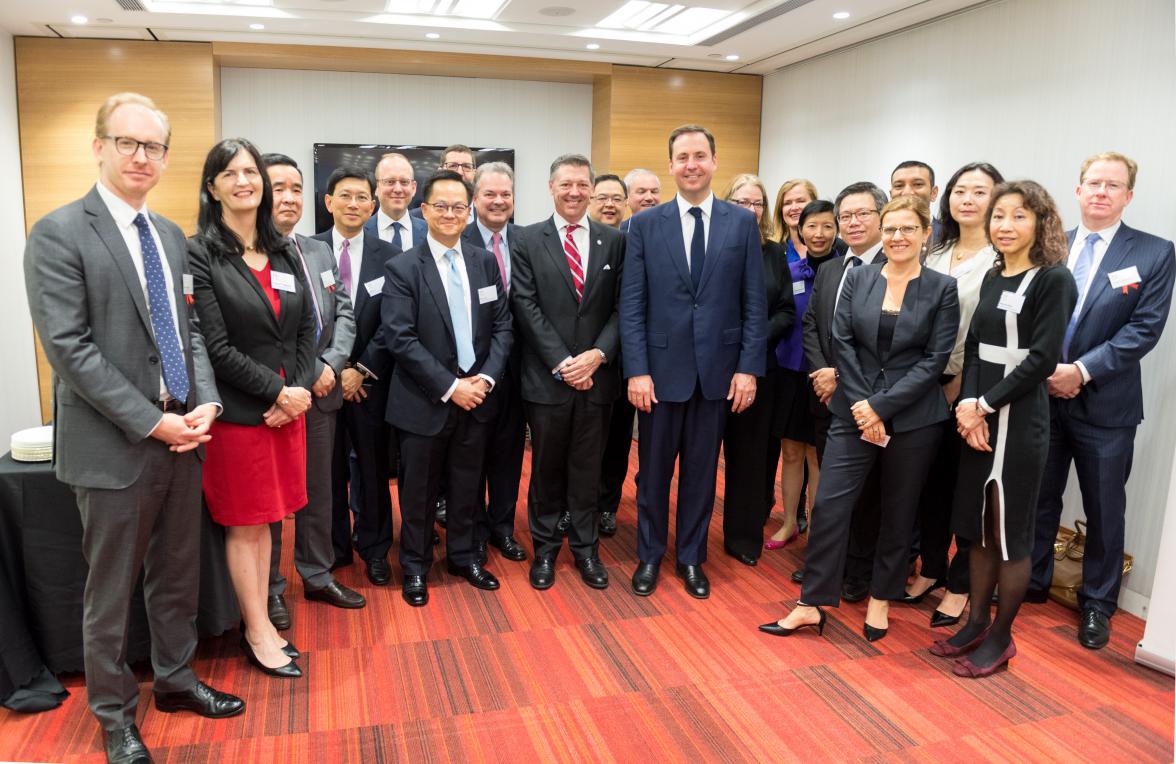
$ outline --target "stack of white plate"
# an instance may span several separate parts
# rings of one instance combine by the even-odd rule
[[[18,431],[11,436],[11,455],[14,460],[24,462],[38,462],[51,461],[53,454],[53,426],[43,426]]]

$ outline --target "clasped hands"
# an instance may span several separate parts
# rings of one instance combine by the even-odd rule
[[[1072,363],[1057,364],[1054,372],[1047,380],[1049,396],[1065,399],[1072,399],[1080,393],[1084,383],[1083,375],[1076,364]]]
[[[880,417],[872,408],[867,400],[861,400],[851,406],[851,410],[855,423],[862,433],[864,438],[872,443],[880,445],[886,438],[885,426]]]
[[[975,450],[983,452],[989,452],[993,450],[989,444],[989,432],[985,411],[980,407],[977,401],[956,406],[957,431],[969,446]]]
[[[825,367],[813,371],[809,375],[814,392],[822,404],[827,404],[835,391],[837,386],[837,378],[835,369],[831,367]]]
[[[492,388],[490,382],[483,377],[477,376],[471,376],[464,378],[460,378],[449,400],[463,409],[467,411],[471,410],[482,404]]]
[[[177,453],[187,452],[210,440],[209,428],[217,416],[219,408],[211,402],[198,406],[184,416],[174,413],[165,413],[156,428],[151,432],[151,436],[167,444],[170,451]]]
[[[592,377],[604,361],[599,350],[591,347],[557,368],[563,382],[580,391],[591,389],[594,385]]]
[[[301,387],[283,387],[275,402],[263,415],[263,421],[268,426],[277,428],[289,423],[301,416],[309,409],[312,399],[310,391]]]

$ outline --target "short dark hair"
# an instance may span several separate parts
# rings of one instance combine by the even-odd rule
[[[804,207],[800,215],[798,222],[798,228],[802,228],[807,218],[815,214],[828,213],[834,213],[835,209],[834,204],[826,200],[817,199],[811,202]],[[834,216],[834,224],[837,226],[836,214]]]
[[[549,181],[553,180],[557,170],[561,167],[566,166],[587,168],[589,173],[590,182],[593,182],[595,178],[595,173],[590,161],[587,157],[581,154],[571,153],[559,155],[551,164],[549,170]]]
[[[713,134],[706,128],[702,126],[694,124],[687,124],[674,129],[669,136],[668,145],[668,151],[671,161],[673,157],[673,146],[676,139],[682,135],[692,133],[702,133],[707,139],[712,156],[716,153],[716,143]]]
[[[452,181],[460,183],[465,189],[467,194],[467,202],[472,202],[474,191],[473,185],[466,181],[462,175],[456,172],[447,170],[442,170],[433,174],[425,183],[422,190],[422,202],[429,203],[431,196],[432,189],[437,182],[446,181]]]
[[[371,194],[374,196],[376,192],[376,183],[374,175],[368,170],[352,166],[342,166],[335,169],[328,178],[326,193],[333,196],[336,185],[340,182],[346,179],[357,179],[366,182],[369,186]]]
[[[597,176],[594,181],[593,186],[593,190],[595,190],[596,186],[605,181],[614,181],[621,185],[623,193],[627,198],[628,194],[628,188],[624,181],[617,175],[609,173]]]
[[[933,168],[928,164],[919,160],[906,160],[898,164],[891,172],[891,180],[893,177],[894,173],[901,169],[916,168],[920,168],[924,169],[928,172],[931,186],[935,186],[935,174]]]
[[[872,195],[875,203],[875,211],[879,213],[888,201],[888,197],[886,193],[874,183],[866,181],[851,184],[843,189],[837,196],[834,203],[834,213],[835,217],[839,217],[841,205],[844,199],[850,195],[866,193]]]
[[[447,155],[451,153],[468,153],[474,161],[476,165],[476,156],[474,150],[463,144],[451,144],[442,151],[441,157],[441,161],[444,162]]]
[[[289,166],[298,171],[300,176],[302,176],[302,172],[300,168],[294,160],[285,154],[271,152],[262,155],[262,159],[266,167],[275,166]]]

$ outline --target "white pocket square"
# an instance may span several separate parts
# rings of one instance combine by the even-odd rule
[[[607,271],[607,270],[611,270],[611,268],[610,264],[605,264],[602,270]]]

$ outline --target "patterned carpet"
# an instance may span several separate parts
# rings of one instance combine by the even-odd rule
[[[370,598],[366,610],[342,611],[302,600],[300,580],[289,570],[294,627],[286,634],[303,652],[303,680],[273,680],[248,667],[236,647],[237,632],[201,643],[195,669],[206,682],[247,699],[246,714],[223,722],[153,710],[147,673],[141,673],[140,727],[158,762],[386,762],[1017,761],[1173,761],[1173,680],[1132,662],[1144,624],[1128,614],[1116,615],[1111,646],[1099,652],[1084,650],[1074,639],[1075,615],[1056,604],[1025,606],[1015,630],[1019,653],[1009,671],[982,681],[954,678],[948,662],[925,651],[935,637],[928,623],[937,595],[917,607],[893,606],[888,637],[871,645],[861,636],[864,602],[832,611],[824,639],[809,633],[783,640],[759,633],[755,626],[779,616],[800,592],[788,577],[801,559],[803,544],[764,554],[758,567],[745,567],[723,554],[719,500],[710,538],[712,597],[702,602],[687,596],[667,559],[658,591],[650,598],[633,597],[627,584],[635,562],[636,520],[632,474],[626,486],[617,536],[603,540],[601,555],[613,578],[609,590],[594,591],[581,584],[566,549],[558,562],[556,587],[539,593],[527,584],[528,563],[505,562],[493,549],[488,567],[504,582],[499,593],[483,593],[433,567],[430,605],[413,610],[399,598],[399,570],[390,588],[369,586],[360,564],[339,571],[340,580]],[[87,710],[81,675],[61,677],[73,694],[59,710],[27,717],[0,710],[0,761],[103,762],[101,733]],[[529,547],[522,502],[518,537]]]

